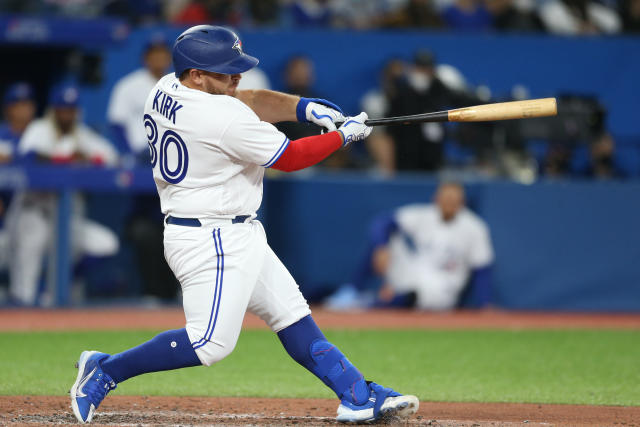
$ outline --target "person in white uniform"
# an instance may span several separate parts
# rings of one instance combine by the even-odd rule
[[[128,166],[134,165],[147,166],[150,154],[144,125],[142,119],[146,98],[159,79],[167,73],[171,65],[171,54],[166,40],[162,34],[154,33],[148,39],[143,50],[143,67],[128,74],[119,80],[113,88],[107,111],[107,120],[110,125],[112,138],[123,155],[123,165]],[[135,264],[141,280],[141,292],[147,302],[170,301],[174,300],[178,289],[176,280],[166,262],[162,250],[163,227],[157,195],[145,193],[123,198],[122,203],[129,208],[124,230],[124,238],[132,246]]]
[[[132,72],[121,78],[115,85],[112,91],[107,111],[107,120],[111,127],[113,137],[122,152],[129,153],[136,157],[141,157],[145,164],[148,160],[148,145],[144,127],[140,119],[144,109],[144,105],[148,94],[161,77],[165,75],[171,64],[171,55],[165,39],[160,35],[154,35],[146,43],[143,52],[143,67]]]
[[[438,187],[433,203],[417,203],[400,207],[391,214],[381,214],[372,222],[369,248],[351,284],[344,285],[326,301],[327,308],[339,310],[370,307],[381,308],[406,308],[413,307],[425,310],[448,310],[456,307],[461,301],[464,292],[468,289],[469,297],[465,299],[471,307],[483,307],[491,301],[491,267],[494,257],[488,226],[483,220],[465,206],[465,195],[463,187],[459,183],[445,182]],[[371,297],[377,282],[371,278],[377,278],[383,282],[376,299]]]
[[[397,210],[394,216],[398,231],[391,236],[388,246],[378,248],[374,254],[375,269],[383,273],[390,293],[386,296],[410,293],[415,293],[417,308],[433,310],[448,310],[456,306],[472,272],[486,268],[492,263],[494,257],[488,227],[481,218],[464,206],[464,190],[459,184],[447,183],[440,186],[437,192],[434,204],[417,204],[405,206]]]
[[[345,422],[372,421],[391,416],[408,417],[418,409],[418,399],[368,381],[337,347],[329,342],[314,322],[308,305],[293,278],[268,245],[263,227],[255,218],[262,199],[262,182],[265,168],[294,171],[316,164],[346,144],[365,139],[372,129],[365,125],[366,112],[354,117],[344,117],[338,106],[326,100],[305,98],[267,90],[238,91],[237,86],[243,72],[257,65],[257,59],[244,53],[241,42],[234,32],[222,27],[204,25],[191,28],[178,37],[173,48],[174,74],[163,77],[148,95],[144,119],[151,154],[151,165],[166,223],[164,243],[166,259],[182,286],[186,328],[163,332],[147,342],[118,354],[111,355],[95,351],[83,351],[78,361],[78,374],[70,392],[73,411],[80,422],[89,422],[95,410],[108,392],[127,379],[148,372],[215,364],[234,350],[246,310],[259,315],[278,336],[289,355],[330,387],[340,399],[337,420]],[[327,133],[291,141],[271,124],[282,120],[312,122],[327,128]],[[344,121],[337,131],[335,121]]]
[[[79,92],[75,86],[64,85],[54,89],[50,103],[51,109],[45,117],[34,121],[27,127],[18,144],[17,153],[24,161],[31,162],[59,164],[91,164],[96,166],[116,164],[118,157],[110,143],[79,121]],[[9,258],[10,283],[9,290],[11,298],[19,304],[34,305],[38,302],[38,290],[43,261],[54,235],[57,199],[54,193],[43,191],[28,190],[16,194],[9,209],[7,221],[11,251]],[[85,218],[82,196],[76,196],[73,201],[73,216],[71,220],[72,244],[72,258],[77,260],[83,255],[101,257],[113,255],[120,249],[117,236],[108,228]]]

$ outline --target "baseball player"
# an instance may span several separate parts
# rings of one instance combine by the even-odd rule
[[[379,215],[372,221],[367,251],[354,276],[353,283],[344,286],[327,299],[327,307],[337,310],[370,307],[414,307],[426,310],[446,310],[455,308],[468,282],[476,306],[483,306],[489,303],[491,283],[491,267],[494,257],[488,226],[482,219],[465,206],[464,188],[456,182],[443,182],[437,189],[433,203],[416,203],[403,206],[393,212]],[[370,280],[374,276],[384,280],[376,301],[372,291],[377,290],[376,281]]]
[[[17,152],[25,163],[31,161],[58,164],[73,164],[82,163],[114,165],[117,161],[117,154],[108,142],[79,121],[79,89],[72,85],[63,85],[54,89],[50,101],[50,110],[44,118],[35,120],[27,127],[18,144]],[[30,190],[17,193],[12,201],[7,220],[12,250],[9,259],[10,281],[9,291],[12,299],[23,305],[35,305],[38,299],[38,285],[44,258],[53,236],[56,210],[56,196],[48,192]],[[114,255],[119,249],[118,237],[106,227],[84,217],[84,201],[80,195],[73,198],[72,235],[72,250],[75,260],[86,254],[99,257]]]
[[[474,287],[488,299],[488,269],[494,258],[488,227],[482,219],[464,206],[464,188],[456,183],[444,183],[438,188],[434,204],[415,204],[404,206],[396,211],[393,219],[395,232],[390,237],[386,246],[381,244],[373,254],[375,269],[383,274],[390,291],[395,295],[411,293],[416,295],[415,305],[420,309],[437,310],[447,310],[455,307],[473,271],[475,279]]]
[[[334,344],[329,343],[311,317],[310,310],[295,281],[268,245],[263,227],[255,218],[262,199],[262,182],[265,168],[293,171],[314,165],[348,143],[365,139],[372,129],[363,124],[367,116],[344,117],[338,106],[324,100],[305,98],[266,90],[238,91],[237,86],[242,73],[257,65],[257,59],[244,53],[240,39],[230,30],[215,26],[201,25],[189,29],[178,37],[173,47],[174,74],[163,77],[148,95],[143,119],[147,131],[154,177],[165,217],[164,254],[182,287],[186,327],[161,333],[149,341],[119,354],[111,355],[95,351],[83,351],[78,361],[78,374],[70,392],[73,411],[80,423],[90,422],[95,410],[110,390],[127,379],[144,373],[213,364],[230,354],[235,346],[246,310],[260,316],[278,336],[289,355],[332,389],[340,400],[336,418],[343,422],[373,421],[389,415],[406,417],[418,410],[418,399],[368,381]],[[291,141],[270,123],[284,120],[310,122],[326,127],[329,133]],[[338,130],[333,121],[345,121]]]
[[[0,163],[6,163],[15,160],[17,144],[21,136],[29,124],[35,116],[36,110],[33,88],[27,82],[19,82],[11,85],[6,91],[3,97],[3,109],[6,123],[0,124]]]

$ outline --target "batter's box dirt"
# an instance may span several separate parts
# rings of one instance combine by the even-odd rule
[[[190,425],[249,426],[282,425],[320,426],[337,425],[334,419],[337,401],[324,399],[283,399],[249,398],[111,396],[109,396],[95,415],[92,425],[143,426],[185,426]],[[640,427],[640,407],[514,404],[465,403],[421,402],[420,410],[414,417],[403,423],[391,422],[395,425],[424,426],[442,427],[447,426],[457,427],[564,426],[589,425],[593,426]],[[40,426],[74,424],[76,420],[71,411],[69,398],[65,396],[0,396],[0,425],[15,425]]]

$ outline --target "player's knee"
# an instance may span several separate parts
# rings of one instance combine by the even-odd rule
[[[206,341],[203,345],[199,346],[198,344],[194,345],[195,350],[197,355],[200,360],[205,366],[209,366],[220,361],[226,357],[231,354],[235,347],[235,342],[230,345],[223,345],[219,343],[208,341]]]

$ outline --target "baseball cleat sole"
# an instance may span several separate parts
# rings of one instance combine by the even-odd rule
[[[339,414],[336,418],[337,422],[348,424],[365,424],[386,423],[407,418],[416,413],[419,408],[419,401],[416,396],[408,395],[401,395],[403,396],[388,397],[383,404],[377,417],[373,417],[373,408],[369,408],[364,410],[355,411],[351,411],[341,406],[339,410]]]

